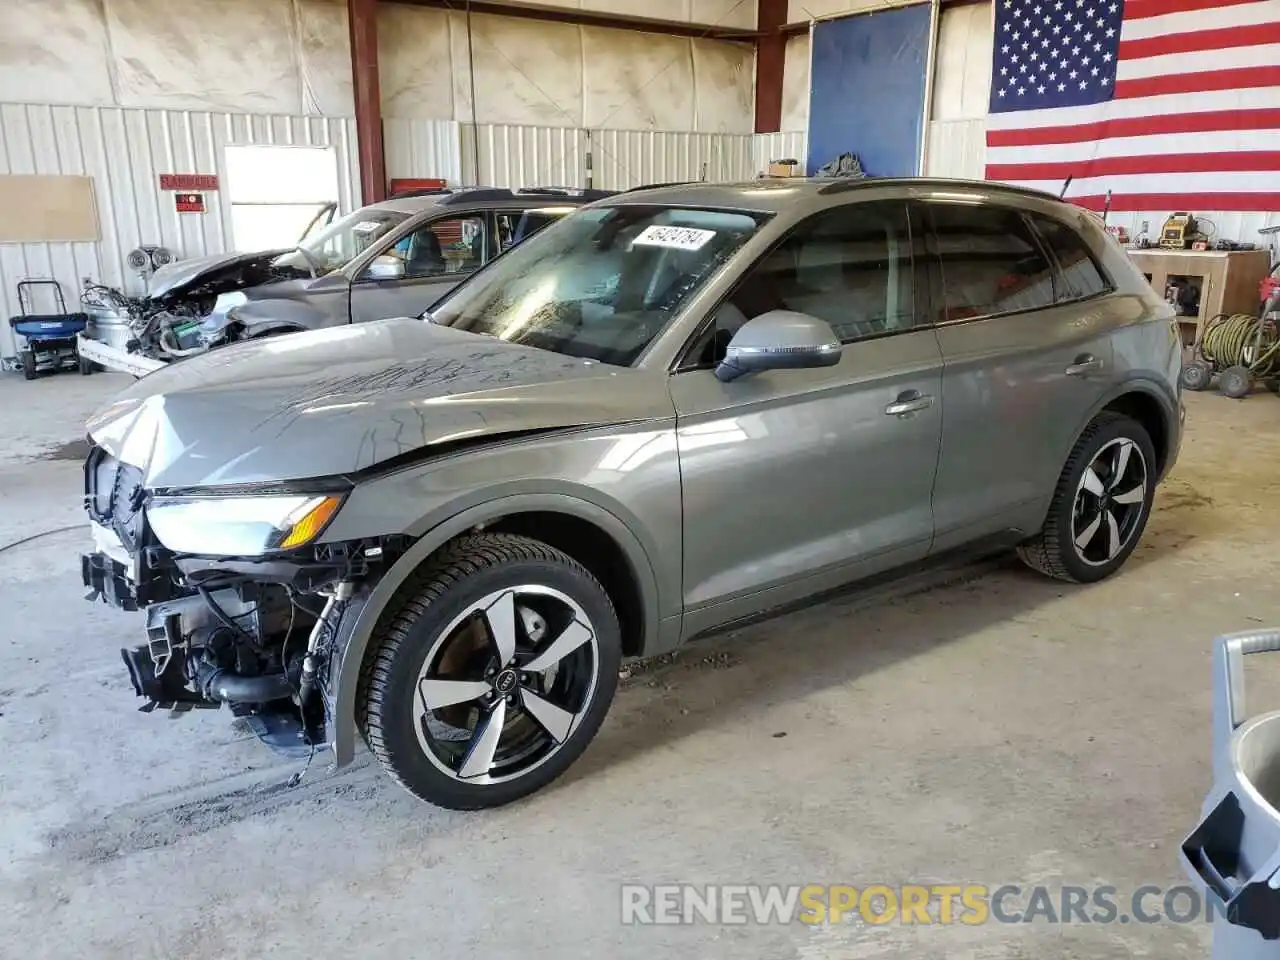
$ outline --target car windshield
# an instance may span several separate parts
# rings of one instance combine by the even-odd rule
[[[616,365],[630,365],[715,272],[767,219],[768,214],[633,204],[579,210],[513,248],[432,307],[428,318],[436,323],[529,346]]]
[[[387,210],[365,208],[337,220],[324,229],[309,237],[294,251],[281,257],[278,266],[295,266],[321,274],[340,268],[364,251],[369,245],[396,228],[408,218],[408,214]]]

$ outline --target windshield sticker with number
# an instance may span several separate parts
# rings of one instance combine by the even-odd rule
[[[715,236],[715,231],[688,227],[660,225],[652,225],[645,228],[633,241],[633,245],[648,245],[687,250],[698,250]]]

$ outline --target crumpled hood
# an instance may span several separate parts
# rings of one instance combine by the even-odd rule
[[[191,487],[296,480],[348,474],[431,445],[530,430],[669,418],[674,414],[664,376],[560,355],[407,318],[345,326],[232,345],[177,362],[139,380],[88,422],[89,435],[112,455],[143,470],[147,488]]]
[[[175,261],[155,270],[148,284],[148,299],[156,300],[180,291],[185,287],[192,286],[210,273],[231,266],[258,261],[268,262],[286,252],[285,249],[247,253],[228,253]]]

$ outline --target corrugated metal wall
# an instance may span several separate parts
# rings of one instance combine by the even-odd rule
[[[433,177],[445,178],[450,184],[467,183],[462,161],[462,138],[461,125],[456,121],[384,118],[383,124],[385,165],[388,178]]]
[[[764,170],[769,162],[774,160],[797,159],[803,167],[807,157],[806,134],[802,132],[782,132],[769,134],[758,134],[753,137],[753,175]]]
[[[497,124],[470,125],[421,120],[385,121],[389,177],[446,177],[452,182],[516,188],[535,185],[584,187],[587,183],[587,157],[592,156],[592,186],[607,189],[625,189],[647,183],[687,180],[729,181],[752,178],[761,168],[759,159],[772,149],[760,146],[760,136],[617,130],[587,130],[578,128]],[[788,150],[795,150],[796,135],[781,135]],[[449,156],[450,148],[459,151],[456,161]]]
[[[649,183],[696,180],[725,182],[752,178],[755,174],[752,135],[653,132],[617,130],[593,130],[591,134],[593,169],[593,186],[605,189],[626,189]]]
[[[83,277],[136,291],[142,285],[123,260],[130,250],[142,243],[162,244],[184,258],[225,251],[230,245],[230,208],[225,190],[205,195],[210,211],[204,215],[176,214],[171,194],[157,191],[160,173],[213,173],[225,178],[224,149],[227,144],[256,144],[333,146],[337,153],[342,209],[351,209],[359,196],[354,119],[105,108],[0,104],[0,173],[86,175],[93,178],[101,235],[97,243],[0,244],[0,310],[5,318],[18,312],[14,285],[23,277],[51,277],[61,282],[69,305],[76,302]],[[15,349],[8,323],[0,324],[0,356],[12,356]]]
[[[586,184],[587,131],[576,128],[498,124],[462,125],[462,163],[465,183],[514,188],[534,186],[582,187]]]

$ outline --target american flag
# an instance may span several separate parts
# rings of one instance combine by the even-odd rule
[[[1099,211],[1109,190],[1116,211],[1208,210],[1225,211],[1280,211],[1280,0],[997,0],[991,96],[987,127],[987,179],[1018,183],[1058,193],[1068,176],[1073,177],[1066,199]]]

